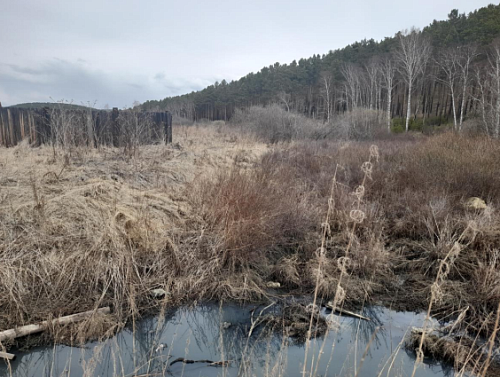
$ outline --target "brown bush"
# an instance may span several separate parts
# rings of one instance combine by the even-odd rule
[[[460,251],[446,276],[449,282],[442,284],[443,298],[435,307],[436,312],[452,307],[460,307],[466,303],[471,306],[469,323],[481,324],[496,307],[499,295],[492,287],[498,279],[498,262],[492,257],[500,247],[500,221],[494,209],[500,203],[500,178],[498,164],[500,160],[500,142],[482,137],[465,137],[451,133],[435,136],[414,138],[406,137],[377,141],[380,152],[380,158],[365,186],[365,194],[360,207],[367,217],[357,226],[353,235],[350,212],[357,204],[353,193],[364,177],[361,166],[369,155],[369,143],[303,141],[271,152],[264,157],[258,169],[272,169],[286,172],[286,180],[279,183],[285,187],[291,180],[308,196],[310,205],[318,209],[319,218],[314,223],[318,247],[321,220],[326,211],[332,178],[337,170],[337,184],[334,194],[335,208],[330,220],[327,244],[327,262],[319,280],[319,293],[326,296],[334,295],[339,272],[336,260],[343,255],[350,242],[347,297],[361,299],[359,288],[364,285],[366,295],[381,289],[391,290],[396,287],[394,274],[402,275],[407,283],[408,296],[401,295],[403,301],[415,300],[416,306],[425,307],[430,285],[437,275],[439,263],[458,242]],[[317,274],[315,258],[301,254],[303,264],[298,268],[306,287],[314,286]],[[487,209],[474,211],[464,207],[466,199],[473,196],[485,198]],[[414,282],[421,292],[411,293]],[[404,275],[414,275],[417,280],[407,279]]]
[[[276,259],[303,246],[306,234],[310,231],[316,216],[309,204],[309,196],[298,189],[293,181],[289,180],[285,172],[267,166],[251,171],[245,171],[235,167],[229,171],[221,171],[214,178],[201,180],[195,183],[191,197],[203,220],[212,239],[208,252],[220,259],[223,266],[229,266],[233,271],[240,266],[265,266],[269,260]]]

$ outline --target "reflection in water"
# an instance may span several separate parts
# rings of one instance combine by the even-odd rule
[[[304,358],[304,345],[282,336],[282,329],[267,329],[261,325],[248,337],[251,326],[251,310],[256,307],[206,304],[193,308],[182,308],[168,314],[161,320],[157,317],[144,319],[136,323],[135,330],[125,329],[113,338],[101,343],[94,342],[80,348],[57,345],[53,347],[39,347],[24,353],[14,351],[18,357],[11,365],[11,371],[0,361],[0,376],[27,376],[31,377],[66,376],[131,376],[140,374],[174,376],[285,376],[300,377]],[[324,352],[317,369],[317,375],[340,376],[353,376],[361,364],[360,377],[380,376],[411,376],[414,360],[413,355],[399,348],[406,332],[412,326],[421,326],[425,315],[393,312],[385,308],[373,307],[365,310],[364,315],[373,320],[367,321],[344,317],[336,317],[339,324],[338,329],[330,332],[326,339],[320,338],[311,341],[311,349],[316,361],[323,342],[325,342]],[[436,364],[427,363],[418,369],[417,376],[453,376],[453,371]],[[218,361],[231,360],[230,367],[210,366],[206,363],[185,364],[181,362],[170,365],[177,358]],[[231,326],[222,326],[225,321]],[[370,348],[365,352],[370,341]],[[324,315],[331,313],[323,311]]]

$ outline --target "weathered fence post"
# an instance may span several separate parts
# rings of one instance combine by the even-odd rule
[[[119,131],[120,129],[118,121],[119,113],[118,108],[114,107],[112,111],[111,117],[112,123],[112,143],[114,147],[119,147]]]
[[[11,112],[10,109],[7,109],[7,114],[8,130],[9,136],[8,141],[8,145],[6,146],[12,146],[16,145],[16,143],[14,137],[14,129]]]
[[[172,143],[172,115],[168,112],[147,112],[139,113],[119,112],[118,108],[114,108],[111,112],[107,110],[86,110],[87,112],[80,110],[70,110],[64,109],[65,113],[73,111],[69,117],[71,122],[79,124],[69,130],[74,134],[68,135],[77,144],[97,147],[101,144],[111,145],[118,148],[126,135],[132,132],[139,132],[137,141],[141,144],[158,142],[162,141],[167,144]],[[64,140],[55,140],[64,135],[58,135],[58,128],[67,126],[56,122],[68,121],[61,116],[61,109],[52,109],[48,107],[40,109],[14,108],[0,108],[0,146],[9,147],[15,146],[24,139],[29,139],[30,145],[37,146],[43,144],[56,143]],[[127,122],[127,116],[138,116],[136,120],[139,124],[132,125]],[[139,126],[139,130],[129,128]]]
[[[172,143],[172,116],[170,112],[165,112],[165,140],[166,144],[168,144]]]
[[[42,110],[41,118],[39,124],[39,130],[38,132],[41,136],[40,144],[46,143],[52,139],[53,135],[51,124],[51,115],[50,110],[48,107],[44,107]]]
[[[0,146],[6,146],[5,136],[5,129],[4,122],[3,117],[4,119],[3,113],[0,108]]]

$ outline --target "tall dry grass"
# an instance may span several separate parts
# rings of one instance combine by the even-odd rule
[[[457,313],[465,313],[454,330],[496,339],[495,315],[500,296],[495,287],[500,279],[497,254],[500,249],[500,220],[497,212],[500,196],[500,143],[489,139],[445,134],[432,137],[397,137],[376,142],[380,155],[376,164],[370,154],[370,143],[302,140],[269,148],[222,124],[217,129],[195,126],[178,129],[179,145],[141,147],[131,156],[110,148],[98,151],[76,150],[71,157],[53,159],[51,149],[30,149],[25,146],[1,151],[0,200],[0,254],[3,262],[0,268],[0,327],[5,328],[105,305],[112,305],[119,323],[159,305],[149,294],[154,287],[167,290],[169,303],[210,298],[250,300],[267,296],[266,282],[273,281],[298,293],[316,293],[317,302],[342,299],[343,306],[354,310],[374,299],[396,308],[429,309],[429,315],[445,320],[455,319]],[[466,209],[466,200],[473,196],[485,199],[486,209]],[[446,267],[446,279],[436,278],[443,275],[441,266],[458,242],[461,250]]]
[[[235,147],[222,132],[215,135],[202,129],[195,129],[177,134],[178,144],[170,147],[158,146],[141,147],[132,156],[120,150],[111,148],[91,149],[76,147],[70,157],[66,151],[47,147],[31,148],[25,144],[0,151],[0,259],[0,329],[38,322],[54,316],[71,314],[105,305],[112,305],[118,323],[158,305],[150,296],[151,289],[162,288],[166,290],[172,303],[191,298],[213,297],[218,290],[231,290],[231,276],[214,281],[213,276],[223,270],[216,260],[199,258],[199,245],[203,243],[200,221],[187,197],[186,186],[202,171],[238,161],[239,166],[247,166],[257,152],[248,150],[244,143]],[[205,145],[222,146],[208,153]],[[228,292],[237,297],[237,292]]]

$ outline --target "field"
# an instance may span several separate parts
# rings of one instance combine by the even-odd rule
[[[478,334],[491,345],[497,338],[500,273],[498,262],[500,246],[500,142],[480,136],[460,136],[449,132],[434,136],[404,135],[371,142],[356,141],[305,140],[268,144],[232,125],[214,124],[203,126],[174,126],[174,145],[141,146],[133,155],[114,148],[32,148],[24,144],[0,152],[0,330],[109,305],[113,308],[113,317],[100,327],[102,333],[115,330],[131,319],[158,309],[161,303],[150,296],[154,289],[164,289],[168,306],[205,300],[262,301],[277,292],[267,287],[278,282],[280,295],[306,295],[317,303],[331,300],[335,306],[353,310],[373,303],[399,309],[424,310],[441,321],[453,323],[453,333],[473,338]],[[430,348],[424,336],[415,341],[421,349]],[[80,329],[82,338],[92,335],[88,328]],[[457,358],[452,361],[460,365],[470,361]]]

